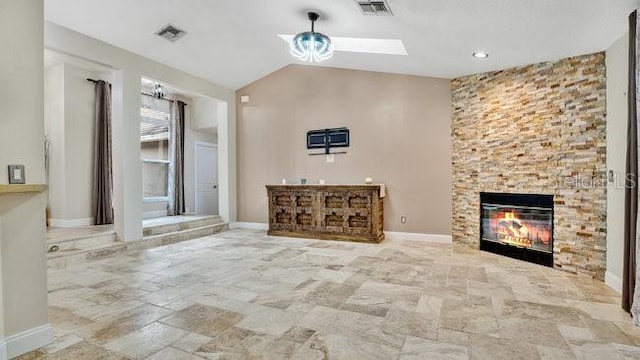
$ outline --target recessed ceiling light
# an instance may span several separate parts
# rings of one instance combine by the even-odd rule
[[[488,53],[481,51],[477,51],[477,52],[472,53],[473,57],[480,59],[484,59],[488,57],[489,55]]]

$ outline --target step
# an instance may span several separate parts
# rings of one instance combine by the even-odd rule
[[[126,243],[120,242],[117,242],[99,246],[93,248],[64,251],[59,251],[47,254],[47,266],[51,268],[62,268],[68,266],[106,258],[121,254],[127,250],[127,246]]]
[[[115,231],[110,231],[103,234],[95,235],[88,235],[63,239],[50,239],[46,242],[48,254],[78,250],[90,249],[105,245],[116,243],[116,236]],[[57,250],[54,249],[55,246]]]
[[[130,251],[138,251],[160,246],[167,245],[209,235],[228,230],[228,223],[216,223],[218,224],[209,225],[156,235],[146,236],[140,240],[124,242],[116,242],[92,248],[61,251],[47,254],[48,260],[48,267],[53,268],[61,268],[67,266],[110,257],[126,253]]]
[[[150,246],[145,248],[167,245],[174,243],[215,234],[228,229],[228,223],[223,223],[221,222],[213,224],[166,233],[154,235],[145,236],[141,242],[145,245],[150,244]]]
[[[176,232],[178,231],[202,227],[205,226],[218,224],[222,222],[221,216],[216,215],[211,216],[205,216],[195,217],[192,219],[181,220],[180,218],[177,218],[175,223],[152,225],[145,225],[143,228],[143,236],[157,235]],[[167,221],[171,221],[170,217]]]

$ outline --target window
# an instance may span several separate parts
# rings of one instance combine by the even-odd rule
[[[143,94],[142,99],[142,105],[140,111],[140,129],[141,157],[143,164],[143,197],[145,201],[161,201],[168,200],[168,189],[169,169],[170,161],[169,157],[170,135],[171,102],[164,100],[158,100]]]

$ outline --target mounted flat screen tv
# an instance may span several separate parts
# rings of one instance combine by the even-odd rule
[[[330,148],[349,147],[349,143],[350,137],[348,128],[332,128],[334,129],[313,130],[307,132],[307,149],[327,149],[327,153]]]

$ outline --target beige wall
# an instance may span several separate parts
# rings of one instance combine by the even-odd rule
[[[45,130],[49,143],[49,169],[48,173],[49,195],[48,203],[50,224],[57,226],[74,226],[91,224],[93,215],[91,202],[93,181],[93,172],[92,168],[94,147],[94,84],[85,79],[94,78],[109,80],[109,74],[88,70],[66,63],[62,63],[45,69]]]
[[[0,88],[0,105],[3,115],[0,125],[0,184],[7,184],[7,165],[11,163],[25,164],[27,183],[45,183],[44,158],[44,134],[43,115],[44,111],[43,0],[0,1],[0,77],[2,81]],[[4,356],[5,339],[8,356],[12,357],[29,350],[18,346],[11,336],[29,330],[40,329],[35,336],[27,336],[27,343],[38,348],[51,340],[51,328],[47,326],[48,321],[47,314],[46,262],[44,237],[45,221],[45,195],[41,193],[0,195],[0,353],[0,358]]]
[[[44,138],[43,125],[43,73],[42,18],[42,1],[34,0],[0,2],[0,27],[3,31],[0,40],[3,49],[0,53],[0,70],[2,74],[2,86],[0,86],[0,107],[3,112],[0,135],[0,183],[7,183],[7,164],[12,163],[24,164],[28,182],[44,182],[43,151]]]
[[[45,210],[46,196],[42,193],[35,194],[0,194],[0,248],[2,259],[2,281],[4,297],[4,316],[5,337],[48,324],[47,301],[46,255],[45,236]]]
[[[64,64],[60,64],[49,67],[45,70],[44,118],[45,134],[49,143],[48,154],[48,170],[47,177],[49,218],[56,217],[63,218],[65,211],[65,206],[66,202],[65,197],[66,188],[65,183],[65,156],[64,137],[65,133],[64,118],[64,105],[65,100],[64,91]]]
[[[265,184],[279,183],[283,177],[293,182],[305,177],[312,184],[323,178],[328,183],[362,183],[365,177],[372,177],[376,183],[387,183],[388,194],[385,200],[385,230],[390,231],[441,234],[451,234],[451,184],[450,97],[449,80],[423,77],[296,65],[290,65],[237,91],[238,221],[267,223],[267,205]],[[344,155],[335,155],[335,163],[327,163],[325,157],[308,155],[306,147],[306,132],[310,130],[347,126],[351,132],[351,145]],[[239,95],[250,95],[250,103],[242,105],[239,101]],[[399,223],[401,215],[407,215],[407,224]]]
[[[94,124],[95,106],[94,84],[85,79],[89,78],[109,80],[105,76],[73,66],[67,66],[65,70],[65,130],[67,134],[66,153],[66,171],[67,175],[65,179],[67,186],[67,218],[72,219],[91,218],[93,214],[91,202],[93,187]]]
[[[629,38],[627,34],[614,43],[606,52],[607,90],[607,123],[606,128],[607,150],[607,169],[615,172],[615,182],[609,182],[607,188],[607,245],[605,283],[621,292],[622,286],[623,251],[624,243],[624,198],[625,194],[624,183],[626,148],[628,65],[628,46]]]
[[[215,130],[218,125],[218,119],[227,116],[225,106],[221,106],[220,102],[214,99],[203,97],[194,97],[191,102],[190,113],[191,111],[193,120],[191,124],[192,129],[203,129]]]

